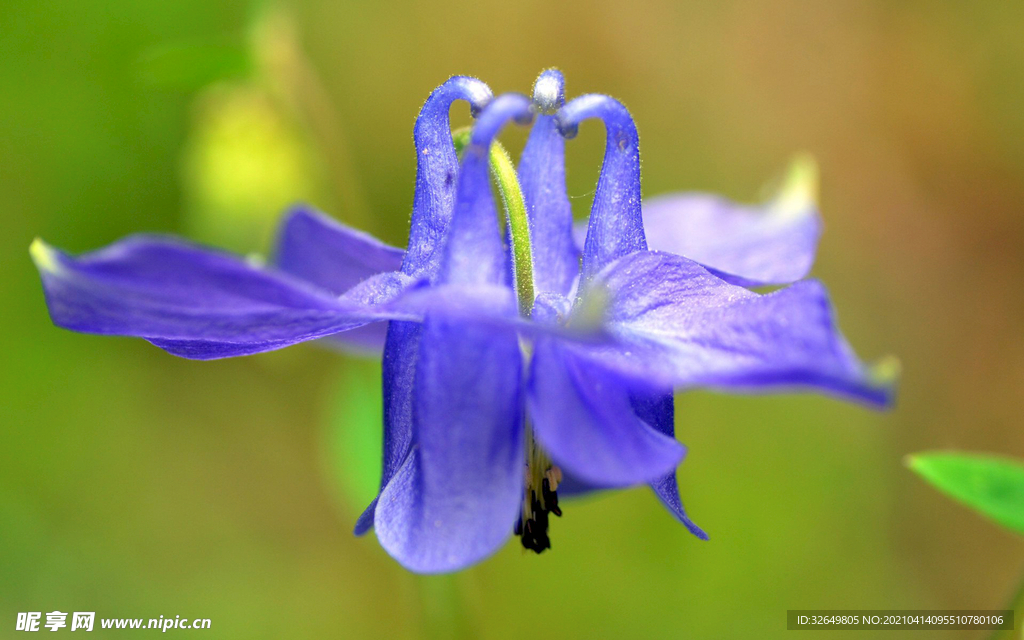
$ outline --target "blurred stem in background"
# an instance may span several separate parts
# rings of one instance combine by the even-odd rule
[[[323,472],[340,508],[340,520],[344,526],[349,526],[377,492],[381,471],[383,406],[380,390],[381,365],[377,360],[345,358],[345,366],[332,384],[326,409],[323,413]],[[466,574],[412,576],[418,595],[422,636],[428,640],[473,638],[479,637],[477,619],[467,595],[467,582],[474,578]]]
[[[480,637],[474,621],[477,618],[469,613],[460,574],[448,574],[444,575],[420,576],[416,578],[421,597],[424,637],[430,640],[460,640]]]
[[[330,181],[338,209],[336,213],[350,224],[358,225],[365,221],[368,210],[366,196],[358,178],[342,119],[314,66],[310,63],[302,49],[294,22],[283,8],[274,7],[266,9],[253,28],[253,50],[259,67],[271,93],[307,125],[330,167]]]
[[[1012,597],[1003,608],[1014,610],[1014,625],[1015,629],[1023,629],[1019,637],[1024,638],[1024,625],[1021,624],[1024,613],[1024,571],[1022,571],[1021,576],[1015,592]],[[1015,630],[995,630],[990,637],[990,640],[1004,640],[1013,638],[1015,635]]]

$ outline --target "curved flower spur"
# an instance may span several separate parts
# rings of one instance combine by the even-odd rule
[[[678,497],[674,471],[686,452],[673,436],[672,389],[700,386],[743,391],[812,388],[883,407],[891,398],[890,384],[862,365],[837,331],[823,287],[805,281],[763,296],[738,286],[799,279],[812,262],[820,224],[809,198],[784,196],[759,213],[720,201],[688,196],[665,200],[658,218],[669,230],[686,227],[686,235],[665,235],[667,252],[648,252],[640,200],[638,136],[624,106],[607,96],[585,95],[565,105],[562,74],[549,70],[536,82],[533,104],[520,95],[501,96],[481,110],[459,169],[447,122],[447,106],[460,97],[480,108],[490,95],[478,81],[455,77],[432,94],[417,121],[418,178],[409,249],[396,272],[401,253],[307,212],[294,214],[285,226],[277,273],[173,242],[176,262],[118,245],[75,260],[38,244],[33,247],[55,323],[80,330],[138,335],[185,357],[224,357],[270,349],[390,318],[384,362],[385,456],[380,495],[359,519],[357,534],[375,526],[382,546],[405,567],[420,572],[455,571],[492,554],[512,532],[536,553],[550,547],[548,514],[561,514],[557,494],[649,483],[671,512],[699,537],[707,537],[688,518]],[[607,148],[580,261],[564,180],[564,140],[590,117],[605,121]],[[523,121],[539,112],[519,166],[525,209],[509,206],[508,247],[501,240],[487,173],[487,159],[493,138],[509,119]],[[675,253],[695,254],[704,266]],[[513,175],[505,191],[518,191]]]

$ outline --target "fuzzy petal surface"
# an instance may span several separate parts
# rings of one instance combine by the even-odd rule
[[[612,264],[596,279],[611,301],[605,316],[605,328],[619,344],[580,345],[573,347],[604,366],[648,382],[677,388],[700,386],[732,391],[763,392],[791,389],[813,389],[883,407],[892,402],[893,380],[881,377],[858,359],[839,331],[826,290],[819,282],[806,280],[769,294],[759,294],[726,282],[685,257],[655,252],[636,252]]]
[[[524,444],[520,391],[521,357],[516,334],[431,316],[423,327],[413,389],[416,443],[405,462],[382,491],[375,510],[375,530],[382,546],[406,568],[421,573],[452,572],[492,555],[510,535],[522,499]]]
[[[637,416],[630,401],[629,390],[615,374],[597,367],[562,348],[557,339],[544,338],[537,341],[531,365],[527,404],[536,437],[555,462],[584,482],[607,487],[632,485],[656,480],[673,471],[683,458],[684,450],[674,439],[656,431]]]
[[[415,281],[400,274],[381,274],[368,280],[340,298],[294,277],[230,255],[165,236],[132,236],[97,251],[74,257],[37,241],[31,251],[40,272],[50,313],[56,326],[88,333],[142,337],[184,358],[208,359],[257,353],[340,332],[394,316],[381,307],[399,295]]]
[[[680,194],[655,197],[643,202],[643,219],[650,249],[682,255],[701,264],[727,281],[746,286],[788,284],[806,278],[813,264],[822,230],[822,223],[816,206],[809,201],[796,208],[776,201],[760,206],[742,205],[717,196],[706,194]]]

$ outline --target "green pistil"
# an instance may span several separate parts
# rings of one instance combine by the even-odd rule
[[[514,164],[506,149],[497,141],[493,141],[489,153],[489,164],[502,200],[509,231],[513,262],[514,284],[519,302],[520,311],[523,316],[529,316],[534,302],[534,284],[530,233],[526,207]],[[456,150],[460,154],[469,143],[471,131],[468,127],[453,131],[453,140]]]

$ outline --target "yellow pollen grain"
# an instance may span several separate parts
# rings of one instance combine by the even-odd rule
[[[545,473],[545,477],[548,481],[551,492],[557,491],[559,484],[562,480],[562,473],[559,467],[555,466],[551,466]]]

